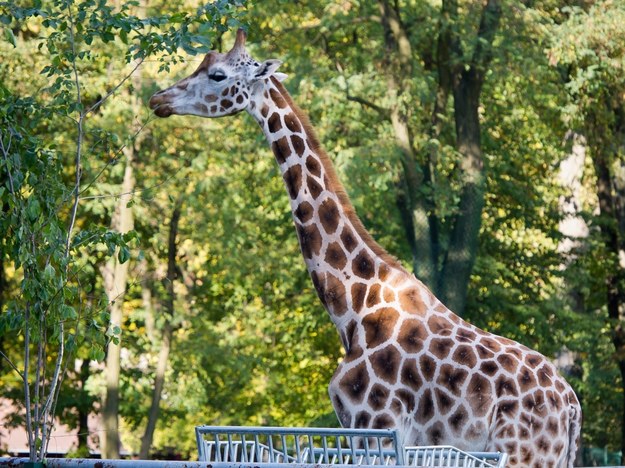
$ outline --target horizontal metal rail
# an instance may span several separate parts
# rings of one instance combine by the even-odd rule
[[[49,458],[45,460],[46,468],[257,468],[260,464],[246,463],[210,462],[188,461],[132,460],[101,459],[55,458]],[[0,458],[0,467],[16,468],[20,467],[29,462],[28,458]],[[354,465],[334,465],[312,464],[300,464],[295,463],[289,464],[289,468],[321,468],[325,467],[338,468],[354,468]],[[283,468],[286,466],[282,463],[263,463],[261,468]],[[380,468],[380,465],[361,465],[357,468]]]

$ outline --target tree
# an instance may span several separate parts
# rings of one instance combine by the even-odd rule
[[[569,8],[566,12],[569,18],[555,31],[554,46],[551,51],[552,64],[561,66],[570,98],[567,116],[571,125],[577,126],[586,140],[594,171],[596,197],[599,214],[594,217],[594,231],[601,236],[601,255],[594,257],[604,283],[601,289],[606,298],[607,324],[615,350],[614,359],[620,371],[620,386],[625,390],[625,183],[625,155],[623,143],[625,139],[625,83],[623,79],[625,68],[625,37],[621,26],[625,18],[625,6],[619,2],[599,2],[589,6],[587,10],[580,8]],[[623,456],[621,463],[625,462],[625,403],[622,407],[621,426],[622,430],[620,443]]]
[[[25,90],[23,98],[4,85],[0,89],[2,96],[0,147],[1,154],[2,248],[3,278],[7,259],[15,271],[20,285],[20,294],[9,299],[0,321],[1,332],[16,331],[23,335],[22,369],[3,351],[2,356],[22,382],[26,424],[32,461],[42,460],[45,455],[63,377],[79,346],[88,345],[93,358],[103,359],[105,340],[117,341],[115,328],[107,329],[108,315],[97,300],[93,311],[85,308],[85,291],[80,287],[84,265],[83,252],[104,247],[109,256],[114,255],[121,266],[130,256],[129,243],[134,234],[107,230],[97,225],[81,226],[80,218],[85,205],[85,194],[103,172],[84,172],[95,152],[108,147],[99,145],[110,136],[104,129],[87,129],[94,116],[135,71],[147,55],[169,50],[170,59],[177,60],[171,53],[181,45],[191,51],[206,48],[208,39],[191,33],[202,27],[236,5],[236,1],[200,7],[194,13],[155,17],[145,20],[129,14],[129,4],[116,8],[101,2],[54,1],[49,3],[35,2],[31,8],[23,8],[11,3],[0,2],[0,19],[5,37],[13,47],[23,45],[37,58],[37,48],[46,50],[51,60],[41,71],[48,82],[37,97],[28,96],[35,90]],[[97,57],[92,48],[94,44],[106,46],[115,40],[116,34],[123,44],[122,63],[134,62],[135,67],[120,74],[120,81],[98,95],[85,85],[97,68]],[[55,149],[53,131],[62,128],[74,143]],[[72,153],[71,180],[66,179],[65,160]],[[23,84],[12,78],[2,81],[23,89]],[[164,35],[156,32],[161,25],[168,30]],[[34,135],[47,133],[49,140]],[[51,371],[48,367],[49,357],[54,364]],[[178,25],[179,29],[169,27],[170,23]],[[94,143],[87,151],[86,142]]]

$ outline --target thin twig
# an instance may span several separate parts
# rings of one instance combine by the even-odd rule
[[[5,149],[4,142],[4,138],[0,133],[0,148],[2,151],[8,175],[9,181],[9,185],[10,191],[12,195],[15,193],[13,180],[11,172],[9,166],[8,157],[8,153],[10,149],[11,143],[11,130],[9,127],[8,131],[9,135],[9,141]]]
[[[70,224],[68,229],[65,253],[66,259],[69,255],[72,233],[75,223],[77,215],[77,211],[80,199],[80,184],[82,172],[81,167],[81,156],[83,136],[83,122],[85,114],[81,112],[77,122],[77,144],[75,160],[75,176],[74,199],[70,217]],[[80,82],[76,62],[76,56],[74,30],[74,20],[69,3],[67,9],[70,22],[69,32],[72,51],[72,67],[76,89],[76,95],[78,107],[82,104]]]
[[[377,112],[385,118],[390,118],[390,110],[381,106],[377,105],[370,101],[360,97],[351,95],[349,89],[349,82],[347,77],[345,77],[343,67],[338,61],[334,63],[337,70],[343,77],[345,84],[345,92],[347,100],[351,101],[356,102],[364,106],[371,108]]]
[[[120,155],[127,146],[126,143],[119,148],[115,154],[100,170],[95,176],[92,181],[86,184],[86,186],[81,190],[80,195],[86,192],[99,178],[106,169],[112,164],[117,161],[117,156]],[[154,119],[149,117],[132,136],[129,141],[134,141],[142,130]],[[90,197],[81,197],[82,200],[90,199]]]
[[[87,109],[83,115],[85,117],[92,112],[104,102],[113,94],[130,78],[143,62],[144,59],[140,59],[133,69],[113,88],[103,97],[94,104],[88,109]]]
[[[19,376],[23,381],[24,376],[23,375],[19,370],[15,364],[0,350],[0,357],[2,357],[9,365]]]
[[[88,200],[110,198],[117,198],[122,197],[128,195],[134,195],[154,189],[162,186],[166,184],[177,176],[180,171],[182,171],[183,167],[180,167],[178,170],[164,180],[153,185],[142,189],[138,189],[118,194],[102,195],[97,195],[86,197],[80,198],[83,200]]]
[[[39,436],[38,432],[41,413],[41,400],[40,395],[46,391],[41,388],[42,384],[42,379],[41,372],[42,368],[45,368],[44,349],[46,340],[44,339],[45,319],[46,312],[41,308],[39,322],[39,336],[38,345],[37,362],[34,382],[35,384],[34,388],[35,392],[34,413],[34,419],[37,423],[35,429],[34,439],[37,440]],[[45,374],[44,376],[44,382],[45,380]]]
[[[23,379],[25,399],[26,415],[26,424],[29,446],[30,461],[35,462],[36,460],[36,455],[35,446],[33,438],[33,433],[31,413],[30,391],[28,379],[30,354],[30,331],[29,327],[30,313],[30,304],[27,302],[26,307],[24,321],[25,319],[24,358],[24,364]]]

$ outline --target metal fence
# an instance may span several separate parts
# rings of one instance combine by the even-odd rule
[[[196,430],[199,457],[200,461],[255,463],[282,463],[376,465],[403,465],[403,454],[398,444],[396,432],[391,430],[367,430],[300,428],[198,426]]]
[[[478,468],[502,468],[506,466],[507,455],[502,453],[480,452],[465,452],[450,446],[422,447],[402,447],[398,441],[397,432],[393,430],[379,430],[312,428],[246,427],[198,426],[196,432],[199,460],[207,462],[246,463],[345,465],[372,465],[381,466],[398,465],[414,467],[455,467]]]
[[[450,446],[422,446],[418,447],[404,447],[404,457],[405,465],[412,467],[451,467],[474,468],[505,468],[508,456],[506,454],[495,452],[465,452]]]

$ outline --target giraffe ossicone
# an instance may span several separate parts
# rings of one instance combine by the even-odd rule
[[[159,117],[187,114],[215,118],[247,110],[261,127],[273,151],[285,183],[304,260],[318,294],[338,330],[346,354],[329,384],[329,393],[340,423],[345,427],[397,429],[405,445],[452,445],[465,450],[507,452],[512,466],[572,467],[580,438],[581,408],[574,392],[546,357],[516,342],[478,329],[451,312],[420,282],[373,240],[359,221],[326,153],[322,150],[308,120],[281,83],[285,76],[278,73],[279,60],[255,61],[245,50],[246,33],[238,30],[234,47],[226,54],[210,51],[193,74],[151,97],[150,106]]]

